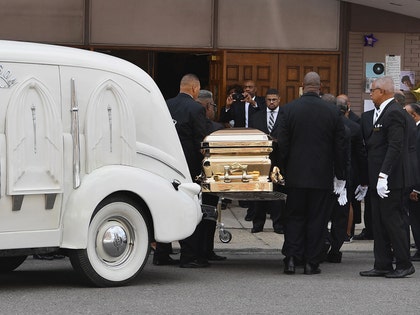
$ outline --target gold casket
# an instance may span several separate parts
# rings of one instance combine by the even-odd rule
[[[270,136],[256,129],[246,128],[230,128],[216,131],[206,137],[202,143],[202,148],[205,156],[203,160],[203,172],[201,180],[202,192],[209,192],[217,193],[226,192],[233,193],[240,192],[273,192],[273,177],[280,174],[270,174],[271,165],[271,161],[269,156],[273,149],[273,143]],[[278,171],[278,167],[274,167],[274,172]]]

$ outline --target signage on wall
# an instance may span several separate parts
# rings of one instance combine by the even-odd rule
[[[401,76],[401,56],[393,55],[386,55],[385,58],[385,72],[387,76],[391,76],[393,78],[394,82],[395,90],[399,90],[400,88]]]
[[[380,62],[367,62],[366,65],[365,72],[366,82],[365,89],[365,93],[369,93],[370,88],[373,80],[379,77],[381,77],[385,75],[385,67],[384,63]]]

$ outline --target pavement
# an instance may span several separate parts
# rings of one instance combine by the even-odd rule
[[[244,220],[247,209],[239,206],[237,201],[234,200],[225,210],[222,210],[221,219],[221,223],[223,223],[225,231],[229,231],[232,235],[231,241],[227,243],[223,243],[219,237],[219,228],[216,229],[214,244],[215,253],[228,252],[267,252],[280,253],[284,240],[284,235],[274,233],[271,220],[267,217],[263,232],[255,233],[251,233],[252,223]],[[341,251],[369,251],[373,253],[373,240],[360,240],[343,244]],[[361,224],[357,224],[355,230],[355,235],[359,234],[364,226],[363,221]],[[178,247],[178,242],[173,242],[174,248]]]

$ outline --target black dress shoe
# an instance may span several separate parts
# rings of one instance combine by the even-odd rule
[[[254,227],[251,229],[251,233],[258,233],[263,231],[263,228],[261,227],[262,228],[258,227]]]
[[[193,261],[182,263],[180,264],[180,268],[203,268],[208,267],[211,265],[207,262],[194,260]]]
[[[342,259],[342,252],[331,251],[327,254],[326,261],[327,261],[331,263],[341,263]]]
[[[281,226],[280,228],[274,228],[274,233],[279,234],[284,234],[284,230]]]
[[[363,229],[362,232],[360,234],[356,235],[353,236],[353,240],[373,240],[373,237],[372,236],[367,234]]]
[[[395,269],[395,270],[390,272],[385,275],[386,278],[403,278],[414,273],[415,271],[415,270],[414,266],[410,266],[409,268],[405,269]]]
[[[360,274],[360,276],[371,277],[381,277],[386,275],[391,272],[393,272],[393,270],[383,270],[375,269],[376,268],[366,271],[362,271],[358,274]]]
[[[411,261],[420,261],[420,253],[418,251],[412,256],[411,257]]]
[[[294,257],[286,257],[284,260],[285,265],[284,266],[284,273],[287,274],[295,274],[295,266]]]
[[[163,258],[159,258],[155,256],[153,258],[153,264],[156,265],[160,266],[167,265],[175,265],[179,264],[179,260],[177,259],[172,259],[171,257]]]
[[[319,274],[321,273],[321,270],[318,265],[313,265],[315,264],[306,263],[304,267],[304,274],[308,275]]]
[[[207,259],[210,261],[222,261],[227,259],[228,258],[224,256],[220,256],[216,254],[214,252],[208,256]]]

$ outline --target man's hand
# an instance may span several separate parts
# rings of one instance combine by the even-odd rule
[[[388,189],[388,183],[387,178],[380,177],[378,178],[377,187],[376,185],[378,195],[382,198],[384,198],[388,197],[389,190]]]
[[[231,94],[227,97],[225,109],[227,110],[230,109],[231,106],[234,101],[231,95]]]
[[[338,198],[338,202],[340,206],[342,206],[346,204],[348,200],[347,199],[347,192],[345,187],[339,195]]]
[[[338,180],[335,176],[334,178],[334,193],[338,195],[345,189],[346,181],[344,180]]]
[[[355,196],[356,200],[360,201],[364,199],[366,195],[368,190],[368,186],[364,186],[358,185],[354,193],[355,193]]]
[[[409,196],[410,200],[415,201],[413,202],[418,202],[419,194],[417,192],[413,191],[412,191]]]

